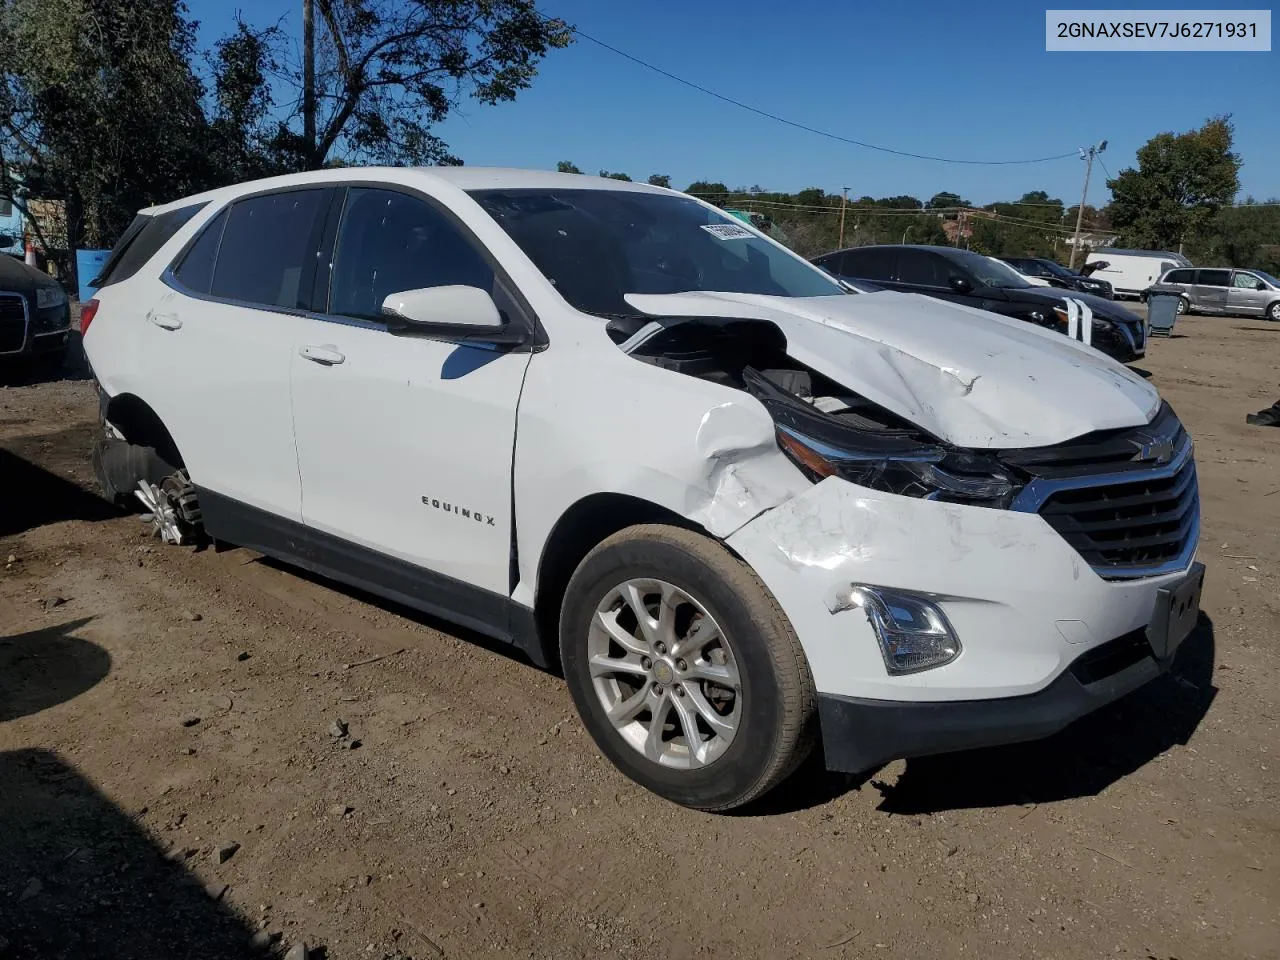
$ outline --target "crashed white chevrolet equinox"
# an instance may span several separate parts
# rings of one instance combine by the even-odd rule
[[[560,665],[586,729],[625,775],[676,803],[709,810],[741,806],[781,782],[820,741],[828,768],[859,773],[890,760],[1045,736],[1162,673],[1197,619],[1203,567],[1195,562],[1200,507],[1190,437],[1150,384],[1088,346],[1017,321],[911,294],[854,291],[715,207],[670,190],[585,176],[460,167],[431,169],[336,169],[239,185],[142,211],[112,254],[81,320],[106,427],[94,463],[110,496],[141,500],[158,535],[179,544],[206,537],[254,549],[509,642],[540,666]]]

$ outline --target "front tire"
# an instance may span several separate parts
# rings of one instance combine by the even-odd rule
[[[698,533],[667,525],[641,525],[625,529],[601,543],[583,560],[569,583],[561,610],[560,648],[566,680],[582,721],[602,752],[630,779],[672,802],[701,810],[724,810],[747,804],[777,785],[806,758],[816,739],[816,696],[809,668],[793,629],[768,590],[749,567],[716,542]]]
[[[1280,300],[1277,300],[1270,305],[1266,312],[1266,318],[1271,321],[1276,322],[1280,322]]]

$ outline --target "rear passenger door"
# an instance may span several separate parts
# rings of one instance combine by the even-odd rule
[[[1196,309],[1206,312],[1219,313],[1227,313],[1228,295],[1231,271],[1223,269],[1198,269],[1192,298]]]
[[[331,191],[324,188],[307,188],[252,196],[232,202],[199,231],[165,274],[166,293],[150,304],[145,320],[144,361],[158,387],[156,397],[146,397],[172,432],[194,483],[200,488],[202,507],[211,530],[217,532],[219,508],[227,506],[217,495],[292,520],[301,520],[301,490],[294,442],[289,377],[293,346],[306,329],[322,216]]]

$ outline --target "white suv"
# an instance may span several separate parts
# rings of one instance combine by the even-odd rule
[[[675,802],[708,810],[740,806],[780,782],[820,739],[829,768],[861,772],[891,759],[1044,736],[1163,672],[1196,621],[1203,567],[1193,562],[1200,512],[1190,437],[1147,382],[1091,348],[1018,321],[912,294],[854,291],[716,207],[670,190],[585,176],[466,168],[338,169],[245,184],[143,211],[110,259],[101,291],[83,310],[84,344],[99,386],[107,433],[94,458],[109,493],[144,500],[159,535],[178,543],[204,536],[253,548],[508,641],[539,665],[560,664],[582,719],[603,752],[629,777]]]

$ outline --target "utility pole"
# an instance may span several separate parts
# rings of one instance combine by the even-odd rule
[[[307,168],[311,168],[316,162],[317,143],[316,138],[315,46],[314,39],[314,0],[302,0],[303,48],[303,103],[304,141],[307,152],[306,163]]]
[[[847,204],[847,198],[849,187],[846,186],[842,188],[842,202],[840,214],[839,235],[839,240],[838,247],[843,249],[844,245],[845,229],[845,216]]]
[[[1072,248],[1069,260],[1068,269],[1074,270],[1077,256],[1079,251],[1083,212],[1086,202],[1093,161],[1099,153],[1105,151],[1107,144],[1107,140],[1103,140],[1099,143],[1091,146],[1086,150],[1081,148],[1080,152],[1081,158],[1086,160],[1086,171],[1080,204],[1078,208],[1076,225],[1072,243]]]

